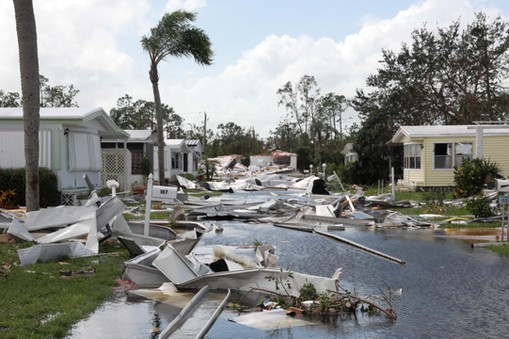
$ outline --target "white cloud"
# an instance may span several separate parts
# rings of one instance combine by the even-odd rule
[[[430,29],[448,25],[453,21],[459,19],[463,22],[470,22],[474,16],[474,11],[468,1],[450,1],[428,0],[401,11],[392,19],[384,20],[366,18],[359,32],[345,37],[343,41],[335,41],[329,38],[312,39],[306,36],[296,37],[270,35],[251,50],[245,52],[237,63],[226,68],[218,76],[201,79],[191,86],[185,88],[163,84],[168,94],[168,102],[187,119],[186,113],[192,117],[192,112],[210,111],[211,126],[215,127],[218,123],[232,121],[244,127],[255,126],[256,131],[263,136],[267,136],[270,130],[274,130],[277,124],[286,113],[284,108],[277,106],[276,90],[289,81],[295,83],[305,74],[315,76],[322,93],[334,92],[351,98],[355,93],[355,89],[365,87],[365,79],[377,69],[382,49],[399,50],[401,43],[410,41],[412,31],[425,25]],[[350,117],[355,113],[348,111],[345,118]]]
[[[125,85],[137,82],[133,59],[127,50],[123,50],[122,41],[128,35],[141,35],[141,30],[145,28],[144,15],[150,8],[147,1],[127,0],[118,0],[108,1],[94,0],[75,2],[64,0],[56,1],[40,1],[34,3],[38,36],[40,73],[49,78],[50,84],[73,85],[80,90],[77,100],[85,106],[95,106],[107,103],[114,105],[110,96],[119,97],[131,87]],[[6,83],[17,84],[17,88],[7,89],[20,92],[18,63],[13,61],[17,56],[17,48],[12,48],[2,58],[2,63],[10,66],[2,70],[2,76],[10,80]],[[5,27],[0,26],[4,33],[0,41],[5,46],[17,46],[16,34],[11,25]],[[12,3],[2,2],[2,10],[10,10],[13,15]],[[119,95],[119,87],[126,87],[126,90],[121,90]]]
[[[20,85],[19,74],[19,62],[17,50],[18,46],[17,41],[15,21],[13,20],[0,20],[0,40],[0,46],[3,46],[2,56],[0,58],[0,75],[2,79],[2,90],[12,92],[12,91],[19,92]],[[0,1],[0,13],[3,13],[2,17],[9,18],[14,18],[14,8],[12,2],[8,1]]]
[[[188,11],[195,11],[200,8],[202,8],[206,6],[206,0],[169,0],[166,5],[166,10],[167,12],[171,12],[182,9]]]
[[[243,127],[252,127],[265,138],[287,112],[277,105],[276,90],[288,81],[295,83],[305,74],[315,76],[322,93],[333,92],[353,97],[356,88],[364,88],[366,77],[377,70],[382,48],[398,50],[402,41],[410,41],[410,32],[426,23],[428,28],[448,25],[454,20],[471,21],[476,10],[484,9],[492,18],[499,13],[495,7],[480,7],[474,1],[460,0],[448,1],[428,0],[419,2],[388,20],[365,16],[358,31],[338,41],[328,37],[313,38],[309,36],[269,35],[243,54],[236,62],[220,69],[216,66],[204,68],[189,60],[172,59],[160,64],[160,84],[162,100],[172,107],[190,123],[202,123],[203,112],[207,111],[210,119],[208,127],[214,128],[220,123],[232,121]],[[52,85],[73,85],[80,90],[77,100],[80,106],[103,106],[107,112],[116,105],[116,100],[127,93],[137,99],[153,100],[148,76],[148,57],[142,50],[139,41],[158,21],[163,12],[182,8],[193,11],[206,6],[206,0],[170,0],[156,9],[150,0],[90,0],[84,1],[47,0],[34,2],[38,32],[40,72],[49,78]],[[0,0],[0,46],[8,46],[0,56],[1,89],[20,92],[16,34],[12,2]],[[218,59],[225,51],[215,51]]]

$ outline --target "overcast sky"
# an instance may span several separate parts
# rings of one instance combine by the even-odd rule
[[[80,107],[102,107],[108,114],[120,97],[128,94],[135,99],[153,100],[148,74],[149,58],[140,46],[140,40],[159,20],[164,12],[184,9],[198,13],[195,25],[203,29],[211,39],[214,56],[214,65],[201,67],[191,59],[170,58],[159,66],[161,99],[170,106],[189,123],[202,124],[205,111],[208,116],[208,127],[214,129],[218,124],[232,121],[245,128],[253,127],[261,137],[267,137],[286,113],[283,107],[278,107],[276,91],[289,81],[295,83],[305,74],[314,76],[323,94],[330,92],[352,97],[357,88],[365,88],[365,78],[376,71],[382,49],[399,50],[402,42],[409,41],[411,31],[426,24],[429,29],[446,26],[458,19],[463,23],[471,22],[476,12],[483,11],[493,18],[498,15],[509,21],[509,0],[499,0],[244,0],[34,0],[38,37],[40,73],[49,78],[50,85],[72,85],[81,91],[76,98]],[[18,50],[12,1],[0,0],[0,90],[20,92]],[[358,119],[351,109],[343,116],[347,126]]]

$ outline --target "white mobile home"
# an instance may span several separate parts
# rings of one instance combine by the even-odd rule
[[[347,143],[344,147],[341,153],[344,157],[344,165],[346,166],[357,161],[358,161],[358,153],[356,152],[355,151],[353,147],[353,143]]]
[[[198,168],[198,162],[201,156],[201,144],[196,141],[187,141],[184,139],[165,139],[164,165],[165,167],[165,178],[170,179],[172,175],[179,175],[183,173],[190,173],[196,176]],[[154,164],[153,169],[155,178],[159,179],[158,156],[158,148],[157,144],[154,148]]]
[[[39,166],[48,168],[57,174],[59,191],[81,187],[87,187],[82,175],[87,174],[94,186],[99,187],[101,183],[101,176],[102,162],[100,140],[119,139],[127,139],[129,135],[117,127],[105,111],[101,108],[76,108],[40,108],[39,146]],[[25,167],[23,113],[22,108],[0,108],[0,168],[18,168]]]
[[[153,169],[154,143],[156,136],[155,131],[149,130],[124,130],[130,137],[126,140],[104,140],[101,142],[103,162],[104,163],[102,174],[103,180],[113,179],[119,182],[124,190],[130,191],[134,183],[142,183],[147,179],[143,177],[142,169],[144,158],[147,158],[151,169]]]

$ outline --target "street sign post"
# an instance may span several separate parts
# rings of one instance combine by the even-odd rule
[[[504,241],[504,235],[505,233],[505,238],[507,242],[509,239],[509,225],[506,224],[507,217],[509,213],[509,195],[499,195],[498,200],[499,205],[502,213],[501,226],[502,235],[501,236],[501,241]]]

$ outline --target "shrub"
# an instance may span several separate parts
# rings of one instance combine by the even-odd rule
[[[316,289],[314,285],[310,283],[305,283],[301,288],[299,291],[300,295],[300,298],[302,298],[302,300],[314,300],[317,298],[318,294]]]
[[[473,197],[467,201],[466,205],[466,209],[477,218],[487,217],[492,216],[492,212],[488,201],[483,197]]]
[[[14,204],[15,196],[16,196],[16,192],[13,188],[8,190],[0,191],[0,208],[8,209],[11,208],[17,208],[18,206]]]
[[[346,165],[342,171],[341,169],[341,178],[342,178],[344,182],[351,184],[362,184],[360,174],[359,176],[360,170],[360,163],[358,162],[354,162]]]
[[[40,198],[40,203],[41,207],[56,206],[60,205],[60,193],[58,190],[58,182],[57,175],[50,170],[46,168],[40,168],[39,171]]]
[[[498,164],[489,160],[477,158],[473,159],[465,158],[460,166],[454,168],[454,181],[455,185],[454,194],[455,197],[469,197],[480,193],[484,185],[494,181],[497,178],[502,178],[500,174],[501,170]]]
[[[8,169],[0,168],[0,191],[7,191],[14,190],[16,194],[11,201],[14,206],[25,206],[25,168]],[[57,179],[57,175],[46,168],[40,168],[39,171],[40,199],[40,207],[57,206],[59,203],[60,193],[58,192]]]
[[[141,167],[142,176],[147,177],[151,174],[152,171],[150,159],[149,160],[148,156],[144,156],[142,160]]]

